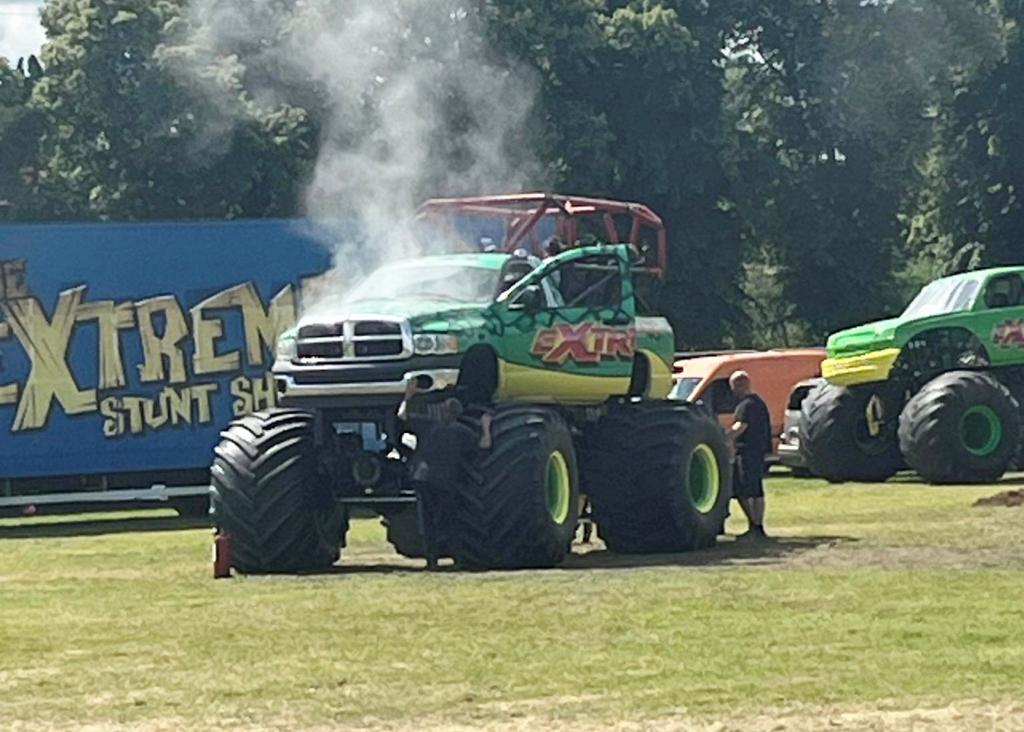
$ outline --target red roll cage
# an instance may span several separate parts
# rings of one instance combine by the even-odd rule
[[[643,204],[577,196],[540,193],[430,199],[420,206],[417,219],[435,223],[466,248],[479,249],[477,245],[469,245],[450,223],[452,217],[498,219],[504,223],[504,238],[499,248],[510,253],[522,248],[540,257],[549,256],[546,246],[550,239],[541,240],[536,229],[545,218],[554,217],[554,234],[565,249],[589,243],[631,244],[636,254],[634,272],[662,279],[667,271],[667,239],[664,225],[660,217]]]

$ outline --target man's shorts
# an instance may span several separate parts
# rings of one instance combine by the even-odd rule
[[[737,454],[734,465],[733,478],[733,493],[735,498],[746,499],[764,497],[763,483],[764,469],[764,455],[760,453],[741,453]]]

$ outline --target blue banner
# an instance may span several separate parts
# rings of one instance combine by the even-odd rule
[[[208,466],[220,430],[234,417],[275,404],[273,382],[268,376],[276,336],[295,321],[304,282],[330,267],[329,251],[316,240],[308,223],[300,220],[126,224],[0,225],[0,479],[198,468]]]

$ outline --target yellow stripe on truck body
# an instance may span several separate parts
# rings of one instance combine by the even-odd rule
[[[894,364],[900,353],[900,348],[891,348],[851,357],[826,359],[822,364],[822,375],[831,383],[842,386],[853,386],[861,384],[884,381],[888,378]]]
[[[592,403],[597,404],[605,402],[611,394],[628,394],[630,377],[589,375],[525,366],[499,359],[499,381],[496,397],[498,401],[524,401],[542,403],[555,403],[562,402],[578,404]]]

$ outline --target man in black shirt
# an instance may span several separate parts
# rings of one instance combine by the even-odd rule
[[[742,536],[752,538],[762,538],[766,536],[763,526],[765,510],[765,501],[763,488],[764,460],[772,445],[770,417],[766,404],[753,390],[749,374],[743,371],[737,371],[730,376],[729,384],[738,402],[734,412],[735,420],[729,434],[735,449],[734,476],[734,497],[738,500],[749,523],[749,530]]]

